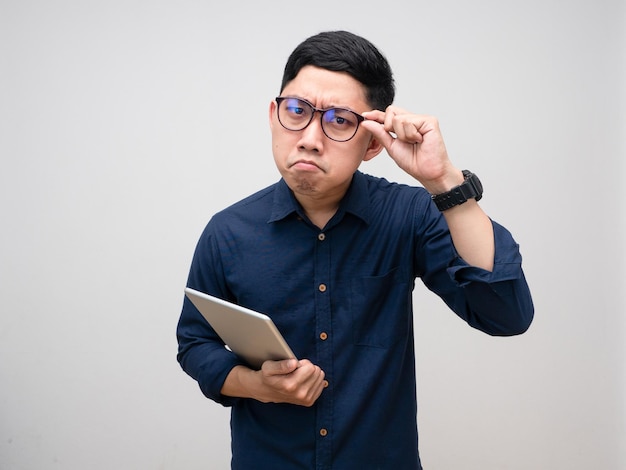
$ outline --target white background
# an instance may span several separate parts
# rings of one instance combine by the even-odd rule
[[[325,29],[347,29],[367,37],[384,51],[396,73],[398,106],[438,116],[455,165],[475,171],[485,184],[484,209],[513,232],[522,249],[525,270],[534,295],[536,320],[527,334],[514,338],[492,338],[470,329],[420,284],[415,290],[420,443],[426,469],[620,470],[626,467],[625,310],[625,104],[626,23],[624,3],[617,0],[530,0],[525,2],[444,0],[435,2],[230,2],[143,0],[80,1],[1,0],[0,11],[0,469],[221,469],[229,466],[228,410],[205,399],[196,385],[176,364],[175,329],[192,252],[202,229],[213,213],[279,178],[271,157],[267,113],[269,102],[277,95],[286,57],[302,39]],[[363,171],[401,182],[409,181],[385,154],[362,166]]]

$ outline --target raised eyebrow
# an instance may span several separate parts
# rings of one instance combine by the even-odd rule
[[[289,95],[284,97],[289,98],[297,99],[306,103],[316,109],[322,110],[337,109],[347,110],[352,112],[358,115],[361,114],[356,111],[349,106],[341,105],[336,105],[332,104],[328,106],[324,107],[318,107],[311,102],[307,99],[302,97],[293,95]]]
[[[350,107],[345,105],[340,105],[332,104],[328,106],[320,109],[328,110],[329,109],[340,109],[350,111],[356,114],[360,114]]]
[[[291,99],[295,99],[303,102],[310,105],[311,106],[315,107],[310,101],[300,96],[288,95],[289,96],[285,96],[282,98]]]

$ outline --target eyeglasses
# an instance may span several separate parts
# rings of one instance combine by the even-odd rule
[[[306,100],[293,97],[276,97],[278,120],[285,129],[293,131],[300,131],[307,127],[312,121],[316,112],[321,113],[321,126],[325,135],[332,140],[339,142],[344,142],[353,138],[357,131],[360,123],[365,120],[362,116],[350,110],[342,108],[338,108],[318,109]]]

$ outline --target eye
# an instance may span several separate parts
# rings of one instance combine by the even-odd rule
[[[324,120],[328,123],[336,127],[353,127],[357,125],[357,120],[356,115],[352,112],[348,110],[337,108],[328,110],[324,116]]]
[[[297,116],[302,116],[308,114],[306,106],[301,100],[292,98],[285,100],[284,105],[285,110],[290,114]]]
[[[288,112],[295,114],[302,114],[304,113],[304,109],[301,107],[292,106],[288,106],[287,109]]]

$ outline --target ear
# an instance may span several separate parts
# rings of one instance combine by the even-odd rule
[[[376,139],[373,135],[370,139],[366,152],[363,158],[363,161],[368,161],[372,159],[378,155],[382,151],[384,147],[377,138]]]
[[[274,122],[274,117],[276,114],[276,109],[277,105],[275,100],[270,101],[269,109],[269,113],[268,117],[269,117],[270,130],[274,129],[273,128]]]

